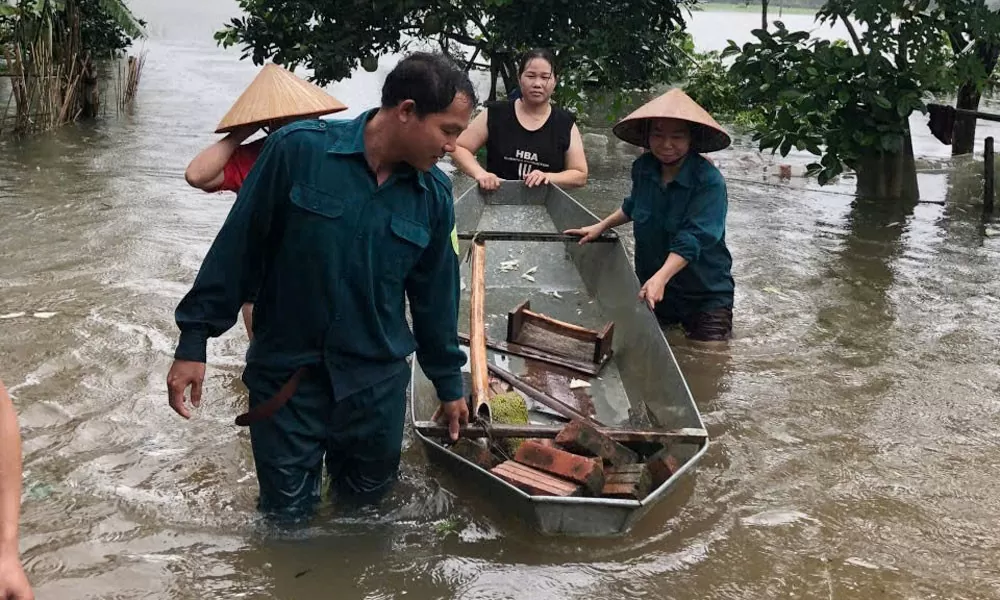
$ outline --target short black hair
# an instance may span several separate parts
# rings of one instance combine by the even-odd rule
[[[542,48],[537,48],[530,50],[522,55],[519,66],[518,75],[523,75],[523,74],[531,60],[538,58],[542,59],[549,63],[552,70],[552,74],[556,76],[556,60],[554,55],[550,50]]]
[[[428,114],[445,111],[459,93],[466,95],[474,107],[477,103],[476,94],[468,73],[459,68],[454,61],[440,53],[416,52],[407,56],[396,65],[386,78],[382,88],[382,107],[387,108],[395,107],[405,100],[409,99],[414,101],[417,115],[422,118]]]

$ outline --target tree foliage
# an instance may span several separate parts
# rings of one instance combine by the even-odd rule
[[[646,89],[675,75],[683,56],[679,49],[684,40],[676,34],[685,26],[680,7],[695,0],[536,0],[530,3],[516,0],[238,0],[246,16],[234,18],[215,37],[224,46],[238,45],[256,65],[269,59],[292,69],[302,64],[313,72],[311,78],[321,85],[348,77],[359,65],[374,71],[379,56],[404,51],[416,44],[431,44],[465,64],[469,69],[490,72],[494,94],[501,83],[508,92],[517,86],[517,57],[531,47],[547,47],[555,53],[561,73],[556,100],[570,107],[579,106],[591,91],[608,90],[625,93]]]
[[[848,168],[857,169],[861,159],[882,153],[901,153],[908,134],[908,119],[913,111],[925,111],[925,94],[954,89],[954,75],[949,68],[947,48],[935,12],[929,9],[929,0],[828,0],[816,17],[823,23],[841,22],[849,29],[851,44],[812,38],[808,32],[790,31],[779,21],[773,31],[754,30],[757,41],[739,47],[732,41],[723,55],[736,57],[730,72],[744,101],[761,108],[763,122],[755,134],[761,149],[772,149],[786,156],[792,147],[822,156],[820,161],[809,166],[824,185]]]
[[[96,57],[111,57],[129,47],[134,39],[144,37],[145,22],[134,15],[123,0],[0,0],[0,43],[29,41],[44,32],[69,32],[78,22],[79,47]]]
[[[717,50],[703,53],[694,53],[683,83],[684,90],[695,101],[713,115],[716,120],[729,123],[741,127],[753,127],[763,123],[763,113],[761,107],[750,102],[737,86],[736,78],[729,75],[728,67]]]

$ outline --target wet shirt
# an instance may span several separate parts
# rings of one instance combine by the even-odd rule
[[[223,173],[223,181],[216,191],[226,191],[239,192],[241,186],[248,175],[260,153],[267,138],[266,137],[238,146],[224,166]]]
[[[407,369],[406,357],[415,351],[424,372],[434,384],[442,402],[463,397],[461,369],[467,358],[458,345],[459,264],[451,182],[437,167],[425,174],[409,167],[397,169],[380,188],[364,156],[364,126],[375,111],[369,111],[353,120],[310,120],[288,125],[271,134],[206,257],[193,286],[177,308],[175,317],[181,334],[174,358],[205,362],[207,338],[221,335],[235,324],[242,299],[252,290],[258,290],[254,315],[254,335],[248,351],[244,379],[249,387],[266,385],[273,374],[319,364],[326,366],[336,397],[343,398]],[[412,333],[405,319],[405,298],[409,299],[413,325]]]
[[[731,274],[732,259],[725,242],[725,224],[728,204],[726,184],[722,175],[708,160],[696,154],[689,154],[674,180],[667,184],[662,184],[661,163],[649,151],[634,161],[632,169],[632,192],[622,205],[623,212],[632,220],[635,238],[635,272],[643,284],[662,267],[670,253],[675,253],[686,259],[689,264],[670,279],[663,300],[657,307],[657,313],[667,317],[680,318],[698,312],[733,306],[734,281]]]

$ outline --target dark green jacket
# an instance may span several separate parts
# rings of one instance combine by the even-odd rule
[[[732,259],[725,242],[726,220],[728,200],[725,181],[718,169],[698,154],[689,154],[674,180],[666,185],[662,184],[661,164],[652,153],[647,152],[633,162],[631,195],[623,202],[622,210],[632,220],[635,238],[635,271],[640,282],[644,283],[662,267],[671,252],[677,253],[690,263],[669,281],[663,301],[657,305],[657,313],[669,318],[683,318],[697,312],[733,306],[734,282],[731,272]]]
[[[405,358],[415,350],[422,368],[434,384],[442,402],[463,397],[461,370],[467,357],[458,344],[457,325],[460,285],[451,182],[437,167],[426,173],[402,166],[379,189],[364,156],[364,126],[375,110],[351,120],[308,120],[285,126],[270,135],[202,265],[193,287],[175,310],[181,334],[175,358],[205,362],[207,338],[221,335],[235,324],[242,301],[252,290],[258,290],[244,380],[252,387],[261,372],[291,371],[301,366],[325,365],[339,399],[368,387],[407,368]],[[405,298],[409,297],[413,333],[405,320]]]

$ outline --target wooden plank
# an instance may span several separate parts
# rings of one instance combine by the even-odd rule
[[[473,244],[471,275],[472,279],[470,317],[470,358],[472,378],[473,418],[492,422],[488,391],[489,379],[485,338],[485,273],[486,251],[484,242],[478,241]]]
[[[663,431],[634,430],[598,427],[598,431],[619,443],[644,443],[669,445],[682,443],[700,445],[707,441],[707,432],[703,429],[691,428]],[[485,428],[479,425],[471,424],[458,430],[460,437],[480,438],[489,437],[496,439],[509,438],[555,438],[564,427],[558,426],[536,425],[516,425],[492,424]],[[416,421],[413,425],[414,429],[426,436],[438,438],[449,438],[448,426],[431,421]]]
[[[530,304],[529,300],[525,300],[511,311],[508,313],[507,342],[516,342],[524,321],[523,312]]]
[[[543,314],[535,312],[530,310],[530,305],[526,302],[523,309],[523,318],[525,323],[532,323],[551,332],[587,342],[596,342],[598,334],[597,332],[572,323],[564,322]]]
[[[571,453],[564,450],[541,444],[532,440],[526,440],[519,447],[514,458],[516,462],[544,471],[552,475],[575,482],[582,485],[593,494],[599,494],[603,487],[605,482],[603,463],[600,458],[590,458]]]
[[[990,136],[985,139],[984,156],[984,212],[991,216],[994,209],[995,193],[994,195],[995,183],[995,166],[994,143],[994,138]]]
[[[614,326],[614,322],[608,322],[605,326],[597,335],[597,342],[594,353],[593,362],[598,365],[602,365],[610,358],[612,354]]]
[[[600,366],[587,361],[576,360],[572,358],[561,356],[531,347],[515,343],[496,340],[486,338],[486,347],[505,353],[514,355],[576,371],[592,377],[597,375],[600,371]],[[470,336],[459,332],[460,343],[469,344]]]
[[[556,496],[566,497],[582,495],[583,487],[550,475],[541,471],[513,461],[509,460],[491,469],[491,473],[531,495]]]
[[[599,422],[581,413],[570,405],[523,381],[504,369],[492,364],[487,364],[488,369],[498,378],[525,394],[534,400],[556,411],[570,419],[579,419],[596,427],[602,426]]]
[[[592,362],[595,352],[595,343],[564,335],[533,322],[525,322],[517,334],[515,342],[521,346],[533,348],[572,360]]]
[[[544,314],[531,311],[530,302],[524,301],[508,314],[507,342],[543,351],[581,362],[590,361],[599,369],[611,357],[614,325],[611,321],[598,332],[572,323],[561,321]]]
[[[549,242],[579,242],[581,236],[560,233],[538,232],[492,231],[478,231],[474,232],[459,232],[457,237],[461,240],[502,241]],[[592,241],[602,243],[614,243],[619,239],[617,233],[612,231],[608,231]]]
[[[970,116],[978,119],[990,121],[1000,122],[1000,115],[965,109],[954,109],[957,114],[964,116]]]

